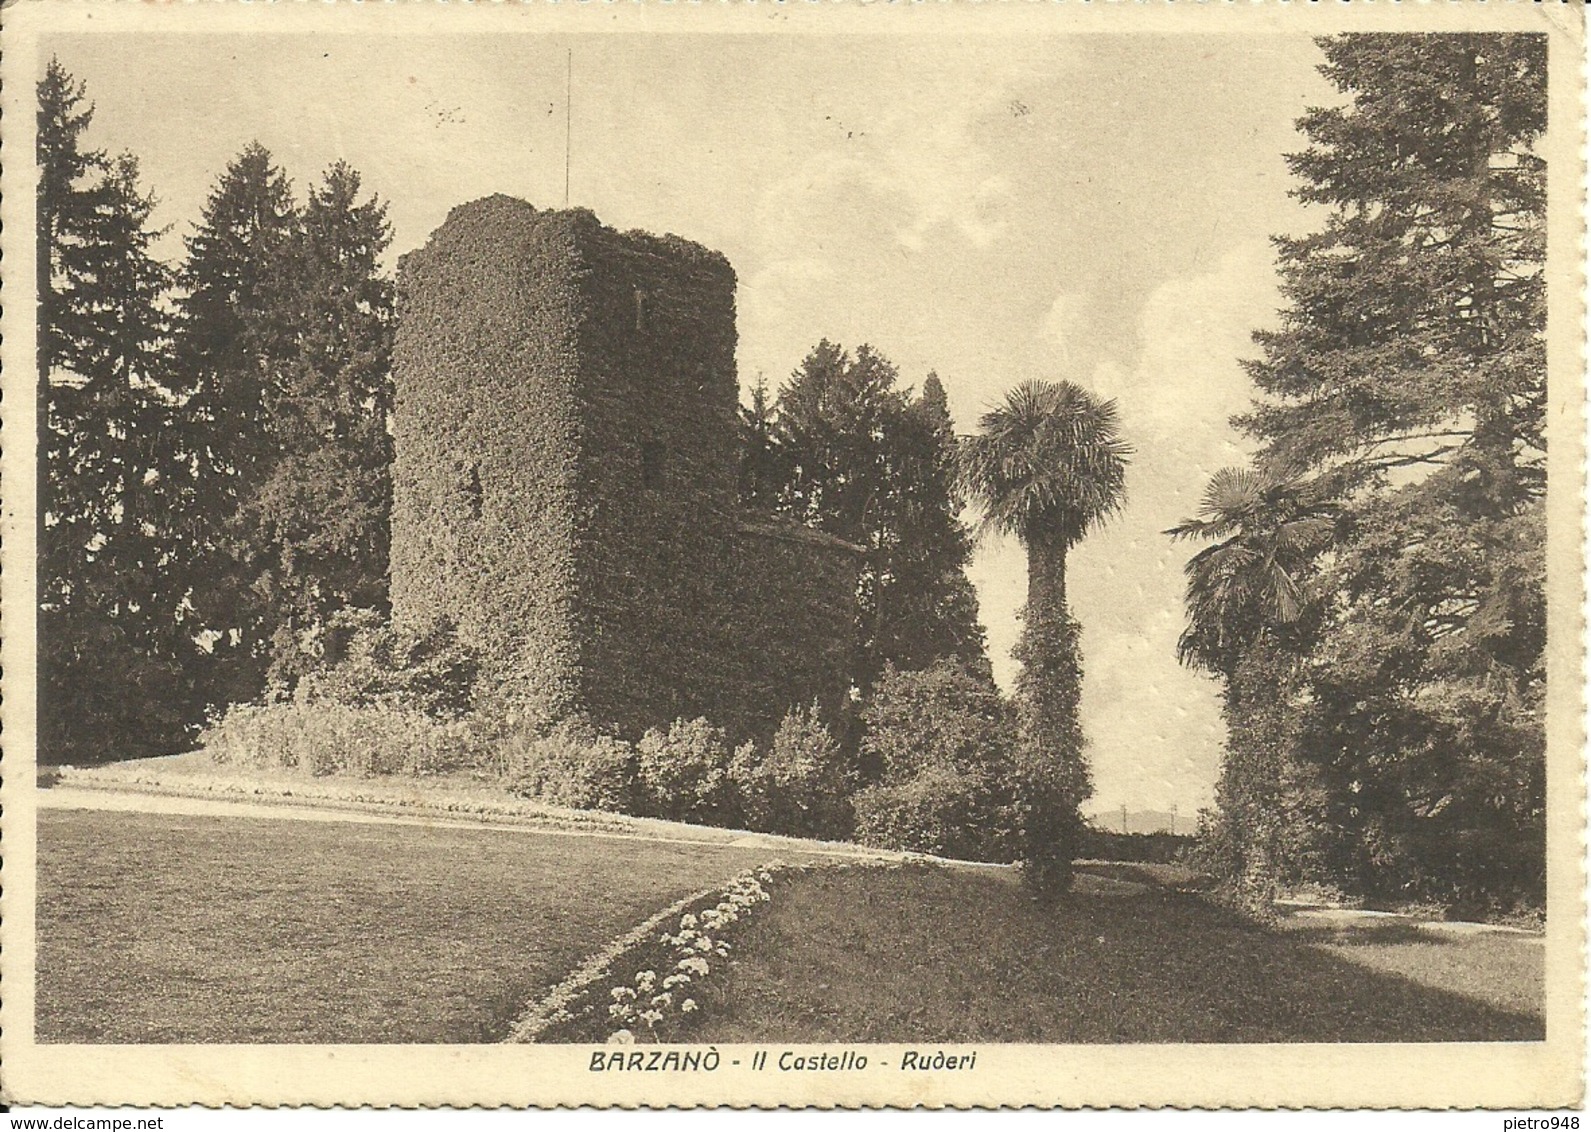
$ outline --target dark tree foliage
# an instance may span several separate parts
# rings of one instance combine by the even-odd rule
[[[990,677],[947,658],[924,670],[910,671],[887,666],[863,712],[863,750],[878,779],[896,785],[931,769],[1008,779],[1016,734],[1011,708]]]
[[[313,655],[306,647],[339,609],[387,610],[392,441],[388,426],[393,397],[390,370],[393,328],[392,284],[380,274],[379,258],[391,241],[384,205],[374,198],[360,202],[360,175],[339,161],[307,196],[290,300],[297,309],[293,351],[281,367],[275,420],[275,462],[256,496],[246,501],[239,516],[246,528],[257,531],[264,548],[253,590],[268,597],[273,611],[272,683],[291,686]]]
[[[212,656],[205,695],[214,705],[249,701],[261,691],[271,631],[267,598],[251,589],[263,548],[259,534],[241,522],[241,512],[258,494],[273,467],[275,442],[269,424],[278,406],[276,375],[291,351],[291,328],[284,323],[282,297],[300,225],[289,182],[263,147],[253,143],[229,165],[209,197],[195,231],[185,238],[187,254],[178,279],[185,292],[179,303],[177,358],[185,404],[180,442],[194,467],[197,482],[189,515],[195,582],[191,600]]]
[[[1020,854],[1024,809],[1018,778],[1018,729],[1015,714],[985,671],[974,671],[954,660],[943,660],[926,669],[910,672],[886,666],[864,710],[863,757],[879,780],[854,796],[858,841],[890,848],[930,852],[974,860],[1009,861]]]
[[[1254,762],[1263,752],[1243,753],[1248,705],[1288,687],[1293,716],[1252,779],[1278,781],[1297,768],[1317,801],[1312,859],[1360,891],[1480,904],[1542,899],[1544,881],[1544,818],[1545,164],[1535,147],[1546,125],[1546,38],[1524,35],[1354,35],[1323,40],[1324,73],[1349,99],[1343,107],[1312,110],[1299,122],[1309,147],[1290,158],[1301,199],[1330,209],[1319,234],[1276,241],[1287,306],[1280,329],[1255,336],[1264,354],[1248,368],[1262,396],[1238,424],[1261,444],[1252,475],[1271,492],[1241,519],[1236,537],[1195,521],[1177,530],[1226,540],[1190,563],[1189,626],[1183,656],[1224,678],[1233,740],[1229,760]],[[1233,785],[1221,803],[1237,826],[1246,812],[1276,806]],[[1241,550],[1223,598],[1209,554]],[[1291,579],[1289,607],[1268,598],[1267,570]],[[1270,861],[1242,872],[1296,873],[1299,862]]]
[[[857,785],[853,761],[823,722],[817,704],[790,709],[764,751],[749,741],[734,753],[730,773],[740,798],[740,813],[751,829],[797,836],[839,840],[851,836],[853,821],[850,798]]]
[[[1023,806],[1021,853],[1031,883],[1043,894],[1063,893],[1069,885],[1084,828],[1080,805],[1092,795],[1093,784],[1079,711],[1083,676],[1079,625],[1065,607],[1039,618],[1031,599],[1023,613],[1023,629],[1013,655],[1020,665],[1015,696],[1020,737],[1017,779]]]
[[[309,640],[338,608],[385,608],[389,463],[391,292],[377,271],[389,237],[382,204],[359,201],[358,175],[338,164],[301,208],[267,152],[251,145],[220,178],[176,277],[153,257],[152,198],[139,188],[137,163],[83,146],[92,115],[81,87],[54,61],[38,87],[40,506],[42,749],[47,758],[80,760],[178,749],[208,706],[252,698],[272,660],[285,683],[319,647]],[[168,299],[174,282],[182,290],[174,311]]]
[[[741,449],[739,475],[739,497],[743,505],[756,511],[772,513],[779,511],[784,485],[794,477],[779,439],[776,409],[765,379],[760,374],[752,389],[751,404],[740,408]]]
[[[276,686],[289,685],[306,669],[316,635],[337,608],[385,608],[390,504],[390,361],[393,301],[390,284],[379,276],[379,259],[391,239],[382,203],[359,200],[359,175],[339,162],[300,207],[285,175],[263,147],[252,143],[231,163],[207,201],[201,222],[188,238],[177,342],[185,395],[183,441],[199,476],[193,515],[195,560],[203,565],[192,598],[213,653],[211,701],[240,702],[258,694],[269,675]]]
[[[1178,539],[1219,540],[1199,552],[1186,566],[1189,622],[1178,643],[1178,659],[1231,680],[1250,649],[1265,635],[1280,636],[1293,645],[1303,644],[1309,626],[1318,619],[1318,603],[1306,587],[1314,560],[1331,544],[1338,508],[1332,500],[1317,498],[1310,482],[1265,470],[1230,468],[1217,472],[1206,486],[1197,516],[1166,532]]]
[[[198,714],[187,682],[192,643],[183,630],[184,565],[170,520],[186,470],[162,442],[174,411],[169,389],[168,273],[150,251],[158,233],[148,226],[155,201],[139,187],[137,162],[130,154],[112,158],[83,144],[94,113],[80,85],[53,59],[38,86],[37,345],[39,417],[40,757],[47,762],[86,761],[174,750],[183,746]]]
[[[864,694],[887,665],[920,670],[945,657],[987,669],[983,630],[977,620],[976,596],[964,571],[971,557],[971,538],[958,516],[963,502],[955,480],[955,442],[942,383],[930,373],[919,396],[900,388],[897,368],[866,344],[853,354],[825,339],[809,353],[770,406],[760,385],[743,417],[742,502],[832,534],[866,548],[860,576],[853,683]]]
[[[298,682],[294,699],[301,703],[326,702],[355,707],[377,706],[419,711],[435,719],[456,720],[468,717],[474,708],[480,661],[471,649],[459,642],[455,627],[443,617],[422,625],[398,624],[372,608],[341,609],[329,617],[319,640],[320,648],[316,666]]]
[[[1025,820],[1023,855],[1031,878],[1045,894],[1065,891],[1082,829],[1080,806],[1092,792],[1078,712],[1082,675],[1078,627],[1067,607],[1065,581],[1068,551],[1119,509],[1125,497],[1125,469],[1132,449],[1121,437],[1116,402],[1099,399],[1070,382],[1020,384],[980,420],[980,432],[964,441],[960,453],[960,477],[970,497],[982,507],[986,530],[1018,537],[1028,553],[1028,600],[1022,614],[1024,625],[1016,656],[1022,666],[1018,687]]]
[[[1323,231],[1305,238],[1276,240],[1288,306],[1281,330],[1256,335],[1265,355],[1248,369],[1265,397],[1241,423],[1262,442],[1265,462],[1328,471],[1343,490],[1382,483],[1397,469],[1466,468],[1477,492],[1495,509],[1515,509],[1544,486],[1545,315],[1545,161],[1533,149],[1546,124],[1546,41],[1539,35],[1371,35],[1324,39],[1324,73],[1351,101],[1346,107],[1312,110],[1298,123],[1311,145],[1288,160],[1301,182],[1296,197],[1331,209]]]
[[[1269,916],[1281,888],[1311,883],[1334,883],[1337,879],[1333,858],[1343,843],[1332,826],[1327,788],[1320,768],[1297,754],[1310,694],[1298,656],[1279,637],[1267,635],[1251,643],[1224,689],[1223,714],[1228,730],[1228,743],[1216,789],[1217,811],[1201,815],[1201,853],[1207,866],[1253,911]]]
[[[980,676],[990,675],[985,635],[978,618],[977,595],[965,572],[974,546],[970,533],[958,516],[966,501],[958,480],[958,447],[945,389],[937,374],[931,371],[923,381],[919,397],[908,404],[906,435],[915,454],[902,461],[907,472],[900,486],[900,530],[889,571],[890,597],[880,623],[896,626],[880,651],[886,661],[905,667],[923,668],[943,658],[955,659]]]

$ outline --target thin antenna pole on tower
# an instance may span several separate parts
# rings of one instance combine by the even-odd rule
[[[570,199],[570,168],[572,144],[572,47],[568,49],[566,68],[566,169],[564,206],[568,208]]]

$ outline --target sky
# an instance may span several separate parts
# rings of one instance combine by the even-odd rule
[[[1097,792],[1085,810],[1176,809],[1186,818],[1212,801],[1222,736],[1215,682],[1176,663],[1184,563],[1194,550],[1162,532],[1194,511],[1206,478],[1248,451],[1227,422],[1252,396],[1238,359],[1255,356],[1251,332],[1275,324],[1279,299],[1270,236],[1308,231],[1320,222],[1292,199],[1284,154],[1301,147],[1294,123],[1307,107],[1335,101],[1309,37],[1276,35],[826,36],[612,34],[457,36],[57,36],[46,43],[96,103],[91,145],[136,154],[172,259],[224,166],[252,139],[265,144],[303,192],[341,158],[388,204],[396,255],[421,245],[454,206],[499,191],[551,208],[569,200],[617,228],[672,232],[724,252],[738,272],[739,374],[744,389],[762,374],[775,389],[819,339],[878,348],[913,386],[931,369],[942,378],[960,432],[1019,381],[1068,379],[1119,403],[1125,436],[1134,447],[1124,512],[1072,552],[1067,588],[1084,635],[1084,719]],[[984,539],[971,569],[998,679],[1009,687],[1026,560],[1013,540]]]

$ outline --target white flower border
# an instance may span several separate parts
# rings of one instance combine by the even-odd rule
[[[664,932],[659,941],[670,946],[673,968],[660,979],[652,968],[637,972],[633,983],[612,987],[608,1015],[620,1027],[609,1036],[609,1043],[630,1044],[637,1040],[637,1030],[643,1030],[646,1037],[657,1040],[657,1028],[671,1013],[690,1014],[698,1009],[695,999],[687,996],[685,989],[696,979],[704,978],[711,972],[710,958],[728,958],[731,945],[720,934],[756,905],[772,899],[764,886],[772,881],[774,869],[804,870],[804,866],[784,866],[775,864],[741,873],[728,882],[717,905],[704,909],[699,916],[687,911],[681,916],[677,933]]]
[[[585,960],[543,997],[529,1006],[512,1025],[503,1042],[508,1043],[533,1043],[552,1026],[572,1019],[569,1006],[595,983],[610,977],[614,968],[626,954],[652,941],[665,924],[686,913],[689,908],[712,897],[719,889],[717,885],[690,893],[611,942]],[[762,874],[771,877],[773,871],[788,867],[779,862],[771,862],[735,877],[731,885],[748,875]]]
[[[897,860],[864,859],[848,861],[772,862],[740,872],[724,885],[703,889],[680,899],[594,953],[538,1001],[532,1003],[511,1026],[504,1043],[535,1043],[550,1029],[575,1017],[569,1008],[596,984],[610,979],[626,955],[656,941],[669,945],[673,965],[661,978],[653,968],[637,971],[633,980],[621,981],[609,990],[608,1014],[616,1028],[609,1036],[609,1043],[627,1044],[636,1041],[638,1028],[644,1037],[655,1037],[656,1028],[671,1013],[692,1014],[699,1006],[683,989],[711,971],[709,957],[726,958],[731,947],[719,934],[757,905],[772,899],[765,886],[778,874],[804,873],[818,869],[865,867],[899,868],[908,862]],[[689,910],[717,894],[717,903],[696,914]],[[600,1009],[602,1003],[594,1001],[590,1009]],[[678,929],[667,926],[678,918]]]

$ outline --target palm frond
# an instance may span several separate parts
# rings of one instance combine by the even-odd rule
[[[1114,400],[1100,400],[1070,382],[1021,382],[980,419],[981,432],[963,441],[959,470],[962,491],[982,509],[984,529],[1016,535],[1026,542],[1036,538],[1054,539],[1070,546],[1121,508],[1124,498],[1126,464],[1133,450],[1120,436],[1119,412]]]
[[[1185,566],[1188,625],[1177,646],[1181,661],[1218,671],[1250,640],[1270,626],[1288,625],[1300,620],[1311,599],[1306,583],[1318,555],[1328,548],[1336,531],[1336,507],[1314,483],[1293,472],[1262,468],[1227,468],[1212,475],[1201,498],[1197,514],[1165,532],[1175,539],[1219,540],[1193,556]]]

